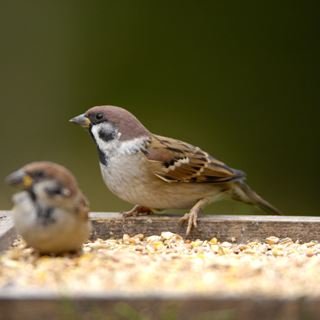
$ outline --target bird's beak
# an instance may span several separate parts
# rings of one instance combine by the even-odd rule
[[[71,122],[79,125],[85,128],[88,128],[89,127],[91,123],[89,119],[85,114],[80,114],[82,115],[79,115],[69,120]]]
[[[8,176],[6,177],[5,182],[10,185],[20,187],[28,188],[32,185],[33,181],[33,179],[29,176],[31,175],[26,174],[24,170],[20,169],[12,173]]]

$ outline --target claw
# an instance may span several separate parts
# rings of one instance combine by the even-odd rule
[[[198,214],[200,210],[197,207],[194,211],[192,208],[190,212],[185,214],[181,219],[180,217],[180,223],[185,224],[183,223],[187,222],[187,226],[186,233],[187,237],[191,232],[191,231],[193,228],[197,228],[197,222]]]
[[[201,211],[204,206],[210,202],[210,198],[202,198],[204,199],[200,199],[191,209],[190,212],[185,214],[181,219],[180,217],[180,223],[184,223],[187,222],[187,227],[186,234],[187,236],[192,232],[190,231],[194,228],[196,229],[198,225],[197,223],[198,215]]]
[[[139,216],[148,215],[152,213],[152,210],[148,208],[141,206],[137,205],[132,208],[132,209],[128,211],[122,212],[122,216],[125,218],[128,217],[132,217]]]

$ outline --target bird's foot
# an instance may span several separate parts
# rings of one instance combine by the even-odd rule
[[[209,203],[212,199],[213,198],[202,198],[204,199],[200,199],[191,209],[190,212],[185,214],[181,219],[180,217],[180,221],[183,225],[183,223],[187,222],[187,226],[186,235],[188,236],[193,228],[197,228],[197,223],[198,215],[202,210],[203,207]]]
[[[122,216],[125,218],[128,217],[137,216],[141,216],[148,215],[152,213],[152,210],[149,208],[137,205],[132,208],[132,209],[128,211],[122,212]]]
[[[188,236],[193,228],[197,228],[197,224],[198,214],[200,210],[200,209],[196,207],[197,208],[192,208],[189,213],[186,213],[181,219],[180,217],[180,222],[183,224],[187,222],[187,226],[186,235]]]

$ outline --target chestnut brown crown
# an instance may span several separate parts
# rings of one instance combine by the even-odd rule
[[[6,182],[11,185],[20,186],[25,189],[31,188],[33,184],[41,181],[53,179],[61,185],[66,188],[70,191],[70,196],[74,195],[77,191],[78,187],[76,180],[69,170],[62,166],[58,164],[52,162],[44,161],[38,162],[32,162],[24,166],[11,174],[6,178]]]
[[[106,105],[108,106],[99,106],[93,107],[89,109],[83,114],[73,118],[70,121],[72,122],[88,128],[101,123],[108,122],[114,125],[118,130],[121,134],[120,140],[129,140],[137,137],[144,136],[148,136],[151,134],[138,119],[131,113],[125,109],[120,107],[112,106]]]

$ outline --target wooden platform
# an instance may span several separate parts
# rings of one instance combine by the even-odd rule
[[[262,240],[271,235],[283,238],[288,237],[306,242],[312,240],[316,240],[320,241],[320,217],[284,216],[248,216],[206,215],[199,218],[198,228],[192,231],[188,238],[193,239],[209,239],[216,237],[222,241],[235,241],[242,242],[254,240]],[[179,220],[181,216],[177,215],[173,216],[155,215],[140,217],[123,219],[119,213],[92,213],[91,216],[94,226],[93,239],[99,238],[120,237],[125,233],[132,235],[142,233],[148,236],[161,233],[163,231],[170,231],[185,236],[186,226],[181,225]]]
[[[0,211],[0,252],[8,248],[9,247],[16,237],[16,233],[13,227],[13,222],[10,216],[10,214],[11,213],[2,211],[1,213]]]
[[[320,310],[320,298],[298,297],[276,299],[268,297],[238,295],[230,296],[221,296],[186,294],[126,294],[122,292],[107,292],[103,294],[89,294],[85,292],[71,296],[64,293],[58,294],[48,291],[29,291],[13,290],[8,287],[0,290],[0,320],[75,319],[124,319],[169,319],[231,320],[266,319],[305,319],[310,320],[319,318]],[[304,217],[284,216],[280,217],[264,216],[204,216],[200,219],[198,229],[193,231],[189,238],[196,239],[208,239],[215,237],[222,241],[231,241],[244,242],[254,240],[262,240],[271,235],[282,237],[291,237],[294,241],[298,239],[305,242],[314,240],[320,241],[320,217]],[[92,235],[93,239],[100,238],[121,237],[125,233],[132,235],[139,233],[147,235],[159,234],[163,231],[170,231],[185,236],[185,227],[179,224],[179,216],[166,216],[162,215],[123,219],[119,213],[91,213],[94,230]],[[12,242],[16,236],[10,216],[10,212],[0,212],[0,250],[6,249]]]

